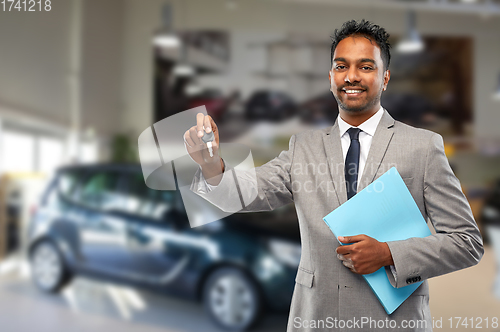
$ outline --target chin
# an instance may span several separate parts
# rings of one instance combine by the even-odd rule
[[[343,101],[345,100],[341,100],[337,99],[337,102],[344,111],[354,114],[355,113],[362,113],[370,109],[376,104],[378,100],[377,99],[371,100],[367,102],[366,99],[364,102],[356,104],[357,103],[350,103],[348,104]]]
[[[367,105],[347,105],[343,103],[340,103],[340,107],[347,112],[352,113],[360,113],[368,109]]]
[[[346,112],[355,113],[359,113],[369,108],[369,104],[364,103],[360,105],[346,104],[343,99],[339,98],[339,95],[334,93],[333,95],[341,109],[345,110]]]

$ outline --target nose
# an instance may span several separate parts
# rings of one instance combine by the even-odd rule
[[[360,77],[358,74],[357,68],[355,66],[351,66],[345,76],[344,81],[344,82],[355,83],[353,82],[358,82],[360,81]]]

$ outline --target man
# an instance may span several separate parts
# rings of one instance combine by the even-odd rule
[[[224,210],[234,210],[228,203],[228,197],[241,194],[243,202],[256,195],[255,199],[241,211],[271,210],[295,201],[302,241],[302,254],[291,306],[287,331],[355,330],[406,331],[432,331],[432,319],[429,308],[429,293],[426,279],[475,265],[481,259],[483,252],[482,239],[458,180],[453,173],[445,156],[442,137],[430,131],[414,128],[394,120],[380,105],[380,98],[390,79],[388,35],[383,28],[363,20],[345,22],[341,29],[334,32],[332,47],[332,65],[329,75],[331,90],[339,104],[339,116],[333,127],[300,133],[291,137],[289,149],[263,166],[255,168],[256,182],[244,171],[234,170],[218,156],[219,131],[210,117],[198,113],[197,124],[185,132],[186,149],[201,168],[193,180],[192,190]],[[427,237],[382,243],[363,234],[338,240],[352,245],[340,247],[322,218],[392,167],[396,167],[405,182],[422,214],[434,227],[437,233]],[[373,272],[384,266],[392,286],[399,288],[418,281],[425,281],[391,316],[387,314],[361,275]],[[203,129],[207,132],[213,131],[216,137],[213,158],[202,146]]]

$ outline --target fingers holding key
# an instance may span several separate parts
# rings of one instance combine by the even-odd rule
[[[219,145],[219,138],[217,126],[211,116],[200,113],[199,112],[196,116],[196,125],[187,130],[184,134],[184,139],[187,151],[195,162],[201,165],[208,163],[216,162],[220,159],[218,155]],[[208,144],[202,140],[203,135],[213,133],[213,141]]]

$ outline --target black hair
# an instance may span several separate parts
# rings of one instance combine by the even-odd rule
[[[389,35],[384,28],[363,19],[359,22],[352,20],[345,22],[340,29],[336,29],[331,37],[332,41],[331,48],[331,65],[333,65],[333,58],[334,52],[339,42],[344,39],[351,36],[356,35],[364,36],[375,42],[379,46],[381,53],[381,57],[384,64],[384,70],[388,70],[391,56],[390,51],[391,46],[388,41]]]

